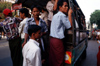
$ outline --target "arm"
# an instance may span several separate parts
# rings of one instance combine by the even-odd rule
[[[71,8],[70,8],[68,12],[68,15],[69,21],[72,27],[72,14],[73,12]]]
[[[65,15],[61,15],[60,18],[60,19],[65,27],[67,28],[65,29],[70,29],[71,28],[71,24],[68,18],[69,17]]]
[[[48,13],[46,12],[44,16],[44,19],[43,19],[46,23],[47,27],[48,25]]]
[[[29,36],[28,33],[28,27],[27,22],[25,26],[24,25],[24,30],[25,36],[24,41],[22,45],[22,47],[25,45]]]
[[[48,30],[47,27],[46,23],[44,22],[43,26],[43,30],[42,31],[41,36],[46,34]]]
[[[29,36],[26,32],[25,35],[24,41],[22,45],[22,49],[26,43]]]
[[[23,26],[21,22],[19,25],[19,31],[20,37],[21,35],[22,30]]]
[[[55,1],[53,9],[55,12],[57,10],[57,6],[58,0],[55,0]]]

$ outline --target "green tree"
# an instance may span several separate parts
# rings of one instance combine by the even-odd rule
[[[91,15],[90,20],[90,22],[93,26],[93,22],[94,23],[98,25],[97,29],[98,27],[100,30],[100,10],[95,10]]]
[[[6,2],[0,2],[0,13],[6,8],[11,9],[12,3]]]
[[[4,19],[4,17],[3,13],[2,13],[5,8],[11,9],[12,3],[6,2],[0,2],[0,14],[3,19]]]

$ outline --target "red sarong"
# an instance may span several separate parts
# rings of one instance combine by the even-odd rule
[[[49,66],[63,66],[64,62],[64,48],[63,41],[60,39],[54,38],[50,38],[50,48],[49,61]]]
[[[100,66],[100,45],[99,47],[99,51],[97,55],[97,66]]]

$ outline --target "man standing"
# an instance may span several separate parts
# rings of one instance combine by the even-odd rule
[[[9,9],[5,9],[4,8],[3,13],[5,17],[5,20],[4,21],[0,23],[0,26],[2,26],[4,31],[6,32],[4,33],[6,33],[9,44],[10,51],[11,53],[11,57],[13,64],[13,66],[20,66],[20,61],[21,57],[20,59],[21,48],[20,43],[21,45],[21,40],[18,33],[18,28],[19,20],[15,18],[11,18],[12,14],[11,10]]]
[[[25,8],[21,8],[23,9],[20,9],[20,18],[22,18],[24,20],[20,22],[19,27],[19,35],[21,36],[22,42],[20,43],[23,43],[25,34],[24,31],[24,27],[28,19],[29,14],[29,10]]]
[[[22,43],[24,42],[24,38],[25,34],[24,31],[24,27],[28,19],[29,14],[29,10],[25,8],[21,8],[20,11],[20,18],[24,19],[20,22],[19,27],[19,35],[21,38],[21,47],[22,47]],[[21,61],[22,59],[21,63],[21,66],[22,66],[22,64],[23,58],[21,53],[20,57],[21,55]],[[22,50],[21,51],[22,53]],[[21,49],[22,49],[22,48],[21,48]]]
[[[72,24],[72,19],[71,15],[73,11],[72,11],[71,7],[70,10],[68,7],[68,2],[61,0],[58,1],[59,12],[56,14],[54,16],[52,20],[51,24],[50,37],[51,35],[50,42],[50,49],[49,64],[51,66],[63,66],[64,64],[64,50],[63,41],[62,41],[65,36],[64,37],[64,33],[65,29],[67,29],[71,28]],[[67,10],[69,9],[69,11]]]

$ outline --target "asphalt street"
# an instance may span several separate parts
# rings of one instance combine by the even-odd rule
[[[12,61],[11,60],[9,47],[8,43],[6,39],[2,39],[1,41],[0,39],[0,66],[12,66]]]
[[[100,45],[100,44],[98,44],[96,40],[89,40],[88,42],[87,55],[86,59],[82,61],[82,66],[97,66],[97,54],[99,50],[99,48],[98,48]]]
[[[87,55],[86,59],[82,61],[82,66],[97,66],[97,56],[96,56],[98,52],[98,48],[100,45],[100,44],[97,43],[96,40],[89,40],[88,42]],[[1,41],[0,39],[0,66],[12,66],[12,61],[11,60],[9,47],[8,43],[6,39],[2,39]]]

